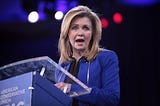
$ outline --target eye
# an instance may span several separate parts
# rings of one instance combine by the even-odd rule
[[[78,29],[78,26],[76,25],[74,25],[70,27],[72,28],[70,29],[74,30]]]
[[[83,29],[85,30],[89,30],[91,29],[87,26],[84,26]]]

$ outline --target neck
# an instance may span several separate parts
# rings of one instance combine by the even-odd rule
[[[73,56],[76,60],[77,62],[83,55],[84,57],[84,54],[88,51],[86,50],[75,50],[77,51],[73,51]]]

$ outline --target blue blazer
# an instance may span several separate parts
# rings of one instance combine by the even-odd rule
[[[95,59],[89,62],[82,58],[80,61],[79,71],[78,74],[78,79],[92,89],[90,94],[88,94],[76,97],[74,98],[79,100],[79,106],[117,106],[119,102],[120,98],[120,90],[119,71],[119,67],[117,54],[113,51],[109,50],[100,50],[98,55],[97,55]],[[62,63],[61,66],[68,70],[70,66],[70,62],[66,62],[68,63]],[[59,76],[62,75],[61,76],[58,82],[64,81],[66,75],[59,74]],[[79,89],[73,83],[71,86],[71,90]]]

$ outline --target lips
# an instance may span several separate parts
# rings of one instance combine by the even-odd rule
[[[86,40],[82,39],[77,39],[74,41],[79,42],[84,42]]]

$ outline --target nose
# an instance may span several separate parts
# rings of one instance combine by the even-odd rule
[[[81,29],[79,29],[77,33],[78,36],[83,36],[84,35],[84,31]]]

